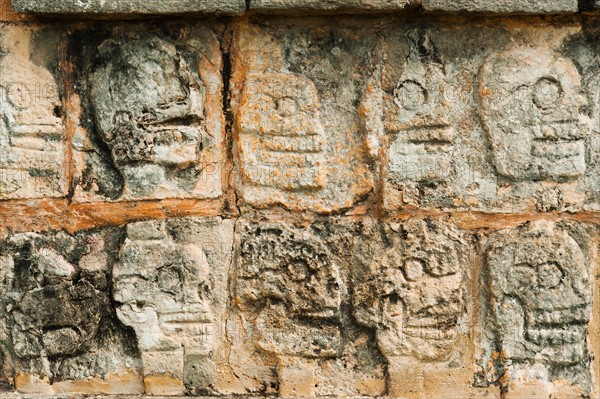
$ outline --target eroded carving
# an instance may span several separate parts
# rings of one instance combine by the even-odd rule
[[[301,75],[279,73],[249,74],[241,100],[239,136],[243,176],[249,183],[266,187],[273,187],[288,191],[309,190],[317,190],[322,188],[324,184],[323,156],[324,132],[319,119],[319,103],[317,90],[313,82]]]
[[[386,357],[409,356],[424,360],[443,359],[451,351],[459,336],[459,322],[465,311],[465,294],[464,285],[469,248],[463,237],[454,229],[440,223],[420,220],[414,220],[398,226],[387,226],[385,236],[388,242],[380,253],[374,253],[368,258],[363,258],[363,273],[355,285],[355,296],[357,303],[355,314],[360,323],[376,328],[379,347]]]
[[[489,278],[491,321],[498,351],[505,357],[509,376],[516,379],[522,374],[531,378],[545,379],[549,381],[564,379],[588,389],[590,384],[589,364],[590,360],[586,341],[588,324],[591,316],[591,287],[588,260],[579,245],[570,234],[551,223],[539,223],[506,234],[492,243],[486,255]]]
[[[253,341],[257,350],[273,355],[278,362],[279,393],[283,395],[309,395],[313,392],[315,360],[336,357],[341,349],[340,323],[341,283],[338,271],[324,242],[309,231],[283,224],[247,224],[242,225],[236,293],[240,305],[252,329]]]
[[[214,383],[215,367],[211,357],[219,342],[217,322],[221,314],[226,281],[216,281],[226,278],[224,271],[230,258],[228,254],[220,252],[230,242],[231,232],[218,233],[222,222],[209,219],[205,221],[199,220],[176,219],[168,222],[157,221],[132,223],[127,226],[127,235],[119,253],[119,259],[113,268],[113,297],[117,304],[117,315],[123,323],[133,328],[136,334],[138,346],[142,353],[143,369],[145,377],[165,374],[177,380],[172,382],[182,391],[184,382],[193,388],[206,389]]]
[[[105,378],[110,373],[114,374],[137,370],[137,353],[127,344],[131,337],[117,321],[110,303],[110,283],[109,266],[110,252],[115,250],[119,237],[119,231],[114,228],[103,232],[84,233],[74,236],[61,233],[55,235],[27,234],[14,235],[1,244],[0,251],[1,264],[12,268],[3,272],[5,288],[3,295],[10,342],[13,372],[17,374],[27,374],[46,379],[51,383],[63,380],[82,380],[88,378]]]
[[[58,197],[65,194],[66,154],[66,131],[61,117],[62,106],[56,81],[48,69],[35,64],[30,58],[33,51],[31,42],[36,32],[20,28],[12,28],[5,31],[2,36],[2,47],[4,54],[0,63],[2,82],[0,86],[0,198],[19,198]]]
[[[573,63],[550,50],[545,48],[515,47],[494,55],[487,60],[481,70],[480,83],[481,119],[490,141],[493,154],[493,162],[499,175],[518,181],[539,180],[562,181],[577,179],[585,173],[585,138],[588,126],[580,111],[585,102],[581,89],[580,75]]]
[[[237,294],[245,305],[256,313],[255,331],[257,336],[256,345],[263,350],[279,355],[320,358],[335,356],[340,344],[339,326],[340,308],[340,283],[335,264],[331,263],[329,252],[323,242],[312,234],[283,225],[266,225],[259,226],[247,225],[241,241],[239,275],[237,285]]]
[[[141,32],[120,35],[106,40],[99,46],[88,77],[89,95],[98,135],[108,147],[113,164],[122,176],[124,182],[120,197],[125,199],[150,197],[155,198],[191,196],[215,196],[213,191],[219,189],[218,180],[215,187],[205,187],[203,168],[207,168],[205,154],[220,143],[206,131],[205,108],[208,87],[199,75],[199,55],[189,46],[182,45],[154,33]],[[218,173],[209,178],[216,180]]]
[[[448,177],[452,169],[452,149],[456,133],[449,121],[450,108],[446,97],[446,77],[443,66],[437,56],[434,46],[426,32],[421,29],[412,29],[405,34],[410,43],[410,50],[394,88],[384,88],[383,98],[385,133],[390,134],[387,152],[386,176],[393,184],[405,181],[428,182],[440,182]]]

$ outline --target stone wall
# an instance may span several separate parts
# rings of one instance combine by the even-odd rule
[[[600,398],[600,15],[598,2],[566,0],[538,1],[357,0],[353,1],[271,0],[173,1],[1,1],[0,18],[0,397],[16,398],[28,394],[248,395],[434,398]]]

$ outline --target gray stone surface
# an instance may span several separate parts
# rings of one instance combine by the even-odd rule
[[[250,10],[314,10],[312,11],[324,10],[401,10],[409,7],[418,5],[419,1],[415,0],[329,0],[325,1],[321,0],[250,0]]]
[[[34,13],[71,14],[75,13],[98,14],[171,14],[194,13],[237,14],[245,12],[246,6],[244,0],[113,0],[109,1],[101,0],[12,0],[12,8],[18,12]]]
[[[227,295],[227,277],[230,267],[233,242],[233,221],[216,218],[188,218],[132,223],[127,226],[126,238],[119,252],[118,259],[113,268],[113,297],[116,303],[118,318],[126,325],[132,327],[136,334],[138,347],[141,353],[144,377],[168,374],[172,378],[184,382],[179,387],[179,392],[174,388],[170,393],[184,393],[184,383],[191,392],[207,392],[215,382],[216,366],[212,356],[219,348],[223,335],[220,330],[228,300]],[[147,394],[153,388],[146,385]]]
[[[595,263],[594,255],[596,250],[591,243],[590,237],[584,228],[547,222],[539,222],[510,231],[504,231],[491,238],[485,259],[487,283],[489,290],[487,319],[485,325],[486,333],[482,335],[491,340],[486,343],[493,350],[503,354],[501,364],[496,365],[495,373],[503,373],[515,382],[539,379],[550,381],[566,380],[589,393],[592,388],[590,369],[591,358],[588,349],[588,325],[592,316],[592,268]]]
[[[537,40],[539,33],[534,27],[519,26],[518,33],[497,25],[481,28],[458,29],[452,24],[418,23],[382,29],[382,41],[376,50],[375,71],[365,85],[361,99],[361,113],[367,136],[366,145],[376,164],[380,165],[384,208],[390,210],[413,208],[533,211],[600,209],[600,183],[597,178],[600,168],[600,118],[597,49],[583,34],[569,34],[548,29],[545,41]],[[476,40],[481,46],[466,46]]]
[[[78,48],[82,53],[95,52],[91,60],[87,58],[80,88],[86,104],[85,115],[94,124],[74,138],[75,162],[76,198],[81,201],[100,199],[178,198],[185,197],[215,198],[221,194],[221,170],[223,126],[219,45],[215,36],[206,26],[178,32],[176,27],[169,36],[140,27],[107,33],[103,40],[88,48]],[[80,54],[71,54],[75,58]]]
[[[499,14],[550,14],[573,13],[578,12],[578,0],[471,0],[422,0],[422,6],[425,11],[436,12],[449,12],[453,13],[470,12],[492,13]]]
[[[59,392],[61,382],[76,381],[94,378],[104,379],[125,372],[139,370],[141,364],[137,348],[133,344],[134,334],[119,322],[113,309],[110,294],[112,261],[122,235],[122,229],[110,228],[97,231],[87,231],[71,235],[64,233],[35,234],[29,233],[12,235],[0,243],[0,280],[2,296],[0,300],[0,338],[6,345],[0,346],[0,357],[3,361],[2,368],[9,376],[28,374],[38,376],[48,388],[40,392],[52,392],[49,384],[54,383]]]

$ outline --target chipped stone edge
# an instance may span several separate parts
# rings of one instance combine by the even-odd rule
[[[170,5],[165,5],[166,1],[155,2],[143,0],[131,0],[119,3],[115,1],[107,2],[101,5],[93,6],[77,0],[60,1],[56,0],[11,0],[11,5],[14,12],[29,14],[61,14],[74,15],[79,14],[83,16],[106,15],[169,15],[192,14],[241,15],[247,10],[245,0],[227,0],[223,1],[203,0],[177,0]]]
[[[67,0],[66,3],[58,0],[9,0],[12,4],[12,10],[17,13],[38,15],[63,15],[87,17],[94,17],[119,15],[132,17],[137,16],[198,14],[232,16],[247,14],[331,14],[362,14],[406,12],[432,14],[454,14],[495,15],[507,16],[514,15],[547,15],[576,14],[584,12],[600,12],[600,0],[562,0],[554,2],[547,6],[527,8],[520,5],[518,1],[513,2],[517,4],[498,4],[493,0],[472,1],[468,0],[398,0],[370,3],[370,0],[347,1],[284,0],[280,1],[268,0],[225,0],[221,1],[207,0],[179,0],[171,6],[162,2],[149,2],[145,0],[129,0],[119,4],[115,1],[103,4],[95,7],[80,0]]]

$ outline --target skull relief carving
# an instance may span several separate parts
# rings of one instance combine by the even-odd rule
[[[492,56],[481,69],[480,84],[482,121],[491,143],[494,164],[499,174],[516,181],[538,180],[565,181],[576,179],[585,174],[585,138],[587,131],[587,122],[579,109],[586,103],[581,91],[580,75],[573,63],[550,50],[543,48],[516,47]]]
[[[446,78],[443,65],[436,59],[434,47],[426,33],[416,29],[408,32],[407,37],[410,42],[410,52],[403,67],[402,72],[393,91],[383,94],[386,110],[385,131],[393,136],[390,137],[388,175],[391,180],[396,182],[408,180],[413,181],[435,182],[445,180],[451,168],[451,155],[456,133],[448,121],[449,107],[445,98]]]
[[[182,192],[193,192],[201,169],[199,163],[201,152],[212,143],[204,128],[204,105],[206,90],[204,83],[199,77],[192,53],[162,37],[149,33],[138,33],[104,41],[99,48],[89,80],[91,102],[100,136],[109,148],[114,164],[123,176],[124,182],[123,197],[135,197],[176,195]]]
[[[587,328],[591,315],[591,286],[587,261],[579,245],[568,233],[551,224],[540,223],[504,237],[493,243],[487,254],[493,324],[497,330],[497,340],[500,349],[516,368],[534,363],[544,365],[551,379],[563,378],[575,383],[589,378],[588,368],[590,360],[586,344]]]
[[[113,272],[114,287],[113,294],[114,300],[118,303],[117,314],[121,321],[135,330],[142,356],[145,375],[154,375],[167,373],[182,381],[185,363],[199,357],[208,357],[214,348],[214,318],[211,306],[211,291],[210,268],[207,262],[207,257],[200,245],[177,242],[169,234],[164,224],[159,222],[141,222],[127,225],[127,238],[121,249],[118,262],[114,265]]]
[[[323,187],[323,160],[324,132],[319,120],[319,104],[317,90],[313,82],[301,75],[274,73],[251,74],[248,78],[241,102],[240,115],[240,147],[243,175],[250,184],[281,189],[286,191],[315,190]]]
[[[279,225],[250,227],[241,240],[241,267],[238,279],[238,295],[243,304],[253,309],[256,316],[254,331],[257,337],[255,344],[261,349],[273,354],[313,358],[336,356],[340,344],[339,325],[340,309],[340,281],[327,249],[318,238],[309,233]]]
[[[376,338],[381,352],[389,359],[396,357],[406,356],[427,361],[446,358],[460,336],[460,321],[465,312],[465,267],[468,261],[468,247],[458,232],[442,224],[420,220],[412,220],[397,228],[388,227],[385,234],[389,243],[379,256],[373,257],[367,265],[368,275],[355,283],[355,316],[360,323],[376,329]]]

